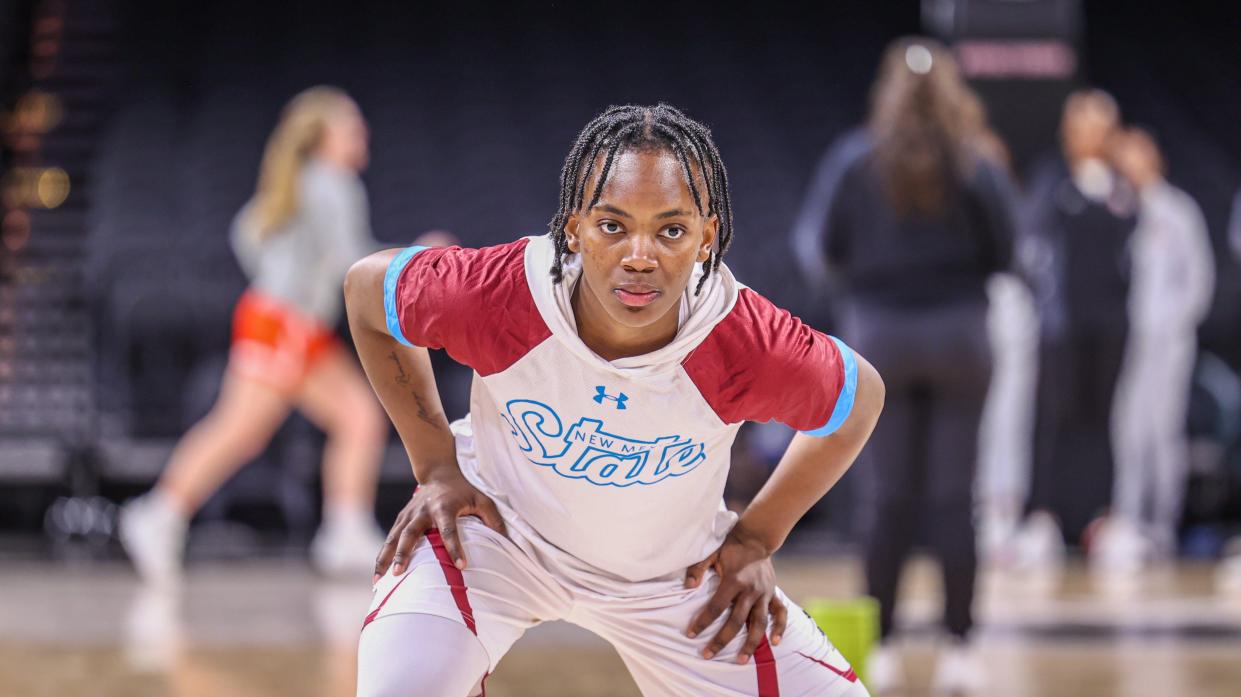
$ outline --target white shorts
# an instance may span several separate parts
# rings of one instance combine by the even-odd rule
[[[746,636],[743,630],[713,659],[703,659],[700,653],[725,621],[727,612],[694,640],[684,634],[693,616],[707,603],[719,580],[712,572],[698,588],[684,589],[682,574],[621,586],[616,579],[600,578],[596,585],[580,571],[549,563],[537,542],[510,524],[508,539],[473,518],[462,518],[458,530],[469,566],[463,571],[455,569],[435,532],[419,542],[407,571],[399,577],[389,574],[380,580],[362,630],[375,619],[401,613],[423,613],[463,624],[474,633],[487,656],[489,674],[524,631],[546,620],[565,620],[597,634],[616,648],[645,697],[719,696],[798,697],[862,697],[868,694],[847,662],[806,614],[777,590],[788,607],[788,626],[779,647],[764,641],[747,664],[736,664],[736,656]],[[483,675],[474,694],[481,694]]]

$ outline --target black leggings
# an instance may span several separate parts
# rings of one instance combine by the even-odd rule
[[[986,329],[986,305],[980,302],[963,302],[958,305],[914,311],[858,306],[846,314],[844,339],[875,366],[886,383],[885,410],[858,464],[860,526],[863,536],[868,592],[880,602],[880,638],[890,636],[899,577],[904,563],[923,529],[925,539],[941,562],[945,595],[944,624],[952,634],[964,638],[973,626],[972,609],[976,569],[973,493],[979,424],[990,378],[990,350]]]
[[[1103,513],[1110,504],[1114,469],[1110,425],[1113,401],[1125,348],[1126,332],[1123,326],[1097,326],[1054,341],[1044,341],[1040,348],[1035,440],[1027,512],[1046,510],[1057,515],[1067,539],[1076,540],[1093,519]]]

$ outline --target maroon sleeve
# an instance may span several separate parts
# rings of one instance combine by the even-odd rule
[[[842,424],[852,406],[852,393],[847,382],[846,358],[852,358],[851,352],[840,342],[811,328],[748,288],[743,288],[733,310],[686,360],[683,367],[716,414],[726,423],[779,421],[797,430],[825,436]]]
[[[435,349],[445,349],[451,357],[485,376],[503,371],[551,334],[535,305],[525,278],[524,251],[528,241],[524,239],[512,243],[480,249],[468,249],[459,247],[419,249],[405,258],[403,268],[393,269],[395,281],[392,293],[394,336],[403,342]]]

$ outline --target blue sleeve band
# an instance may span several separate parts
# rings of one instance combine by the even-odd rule
[[[414,346],[406,338],[402,331],[396,304],[396,291],[399,278],[411,258],[419,252],[427,248],[423,246],[411,246],[400,253],[389,263],[384,279],[384,304],[387,327],[391,335],[400,343],[407,346]]]
[[[846,421],[852,410],[856,394],[857,384],[857,366],[855,354],[849,346],[835,337],[829,337],[836,345],[841,355],[844,371],[844,383],[841,389],[831,416],[825,425],[817,429],[804,432],[809,435],[816,436],[825,436],[834,433]]]

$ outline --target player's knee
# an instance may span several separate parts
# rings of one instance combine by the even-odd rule
[[[252,426],[246,426],[235,431],[233,446],[234,451],[243,459],[248,461],[256,458],[263,453],[271,439],[271,433],[266,430],[256,428]]]
[[[228,450],[245,460],[253,459],[261,454],[271,440],[274,429],[267,421],[239,409],[217,405],[196,427],[212,441],[226,446]]]
[[[488,668],[488,659],[476,637],[462,624],[434,616],[419,614],[398,614],[379,618],[366,626],[362,633],[358,655],[358,682],[357,697],[468,697]]]

